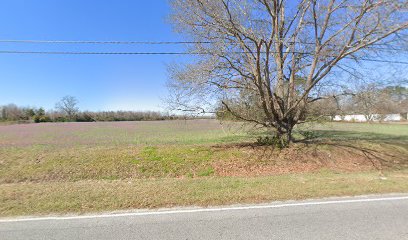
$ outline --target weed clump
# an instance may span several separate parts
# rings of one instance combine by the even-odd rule
[[[275,135],[271,136],[258,137],[255,144],[262,146],[272,146],[275,148],[281,149],[285,148],[288,144],[285,140],[280,139],[278,136]]]

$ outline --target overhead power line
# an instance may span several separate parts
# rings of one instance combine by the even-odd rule
[[[180,52],[83,52],[61,51],[16,51],[0,50],[0,54],[37,54],[60,55],[212,55],[209,53],[202,53]],[[358,58],[358,60],[376,62],[390,63],[399,64],[403,64],[408,65],[408,62],[402,61],[383,60],[381,59],[366,58]],[[234,52],[237,54],[243,54],[246,52]],[[349,57],[344,58],[355,60],[355,58]],[[304,54],[309,54],[307,53],[301,53]]]
[[[0,43],[31,43],[36,44],[34,43],[43,44],[111,44],[122,45],[120,44],[127,45],[175,45],[196,44],[210,44],[215,42],[207,41],[99,41],[93,40],[89,41],[85,40],[34,40],[4,39],[0,39]],[[384,44],[371,44],[373,45],[366,47],[370,49],[385,50],[404,51],[408,51],[408,49],[392,47],[393,46],[387,46]],[[312,42],[304,42],[299,44],[310,45],[316,45]],[[293,41],[288,43],[294,43]]]
[[[403,61],[399,61],[385,60],[378,59],[364,58],[359,58],[358,60],[368,61],[375,62],[393,63],[398,64],[407,64],[408,66],[408,62]],[[349,59],[353,59],[355,58],[346,57]]]
[[[16,51],[0,50],[0,54],[41,54],[62,55],[208,55],[204,53],[199,53],[177,52],[83,52],[61,51]]]
[[[209,44],[213,42],[209,42],[187,41],[86,41],[80,40],[82,41],[50,40],[20,40],[4,39],[0,39],[0,43],[35,43],[56,44],[127,44],[156,45],[162,45],[183,44]]]

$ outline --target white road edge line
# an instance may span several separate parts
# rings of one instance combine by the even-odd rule
[[[270,205],[241,206],[233,207],[209,208],[186,209],[174,210],[153,211],[141,212],[118,213],[94,215],[73,216],[59,217],[41,217],[9,219],[0,219],[0,223],[13,222],[35,221],[56,220],[69,220],[82,219],[105,218],[116,217],[139,216],[159,215],[172,214],[188,213],[211,212],[237,210],[265,209],[277,208],[292,207],[303,206],[326,205],[332,204],[355,203],[370,202],[389,201],[404,200],[408,200],[408,196],[402,196],[400,197],[391,197],[359,199],[332,200],[311,202],[290,203]]]

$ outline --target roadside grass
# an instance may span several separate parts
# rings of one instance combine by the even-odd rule
[[[127,122],[116,123],[61,123],[6,125],[0,126],[0,216],[75,212],[79,213],[125,209],[198,205],[203,206],[236,203],[247,203],[279,200],[376,193],[399,192],[408,192],[408,125],[402,124],[324,123],[299,126],[296,136],[300,141],[287,149],[280,150],[254,144],[257,137],[263,134],[259,131],[248,132],[237,123],[225,123],[221,125],[215,120],[191,121]],[[307,132],[305,140],[300,131]],[[388,178],[383,181],[379,176]]]
[[[316,198],[332,196],[347,196],[365,194],[408,192],[408,175],[406,171],[385,172],[385,177],[380,178],[377,172],[345,173],[339,173],[323,170],[317,173],[297,174],[246,178],[230,177],[209,177],[178,179],[173,178],[122,180],[96,180],[69,182],[52,182],[5,184],[0,184],[0,216],[35,215],[77,213],[81,214],[94,212],[184,206],[205,206],[231,204],[257,203],[280,200]]]
[[[359,140],[341,141],[320,141],[311,144],[298,143],[290,148],[279,151],[273,149],[268,146],[256,146],[248,144],[184,145],[128,146],[96,146],[60,147],[39,145],[27,147],[0,147],[0,184],[7,183],[59,181],[76,181],[85,180],[159,178],[178,178],[208,176],[254,176],[301,172],[315,172],[322,168],[346,172],[355,171],[378,170],[378,171],[408,168],[408,152],[407,141],[397,141],[399,145],[395,143],[377,142]]]
[[[220,144],[212,146],[204,145],[187,145],[125,146],[110,147],[104,146],[92,147],[88,146],[59,148],[44,146],[0,148],[1,163],[0,172],[0,184],[7,183],[61,181],[136,179],[145,178],[189,178],[204,176],[254,176],[301,172],[315,172],[323,168],[342,172],[376,170],[380,171],[387,170],[408,168],[408,150],[406,146],[400,146],[387,143],[377,143],[357,141],[352,141],[345,143],[331,143],[297,144],[291,148],[280,151],[276,151],[268,146],[260,146],[229,144]]]
[[[18,148],[0,148],[1,163],[0,174],[0,184],[5,183],[31,182],[54,181],[71,181],[101,179],[122,179],[170,177],[188,177],[209,176],[214,174],[212,163],[221,159],[229,159],[240,155],[238,149],[231,149],[222,151],[214,149],[210,146],[201,145],[175,146],[162,146],[147,146],[131,147],[127,146],[109,147],[104,146],[96,147],[85,146],[81,147],[57,148],[53,147],[41,146]]]

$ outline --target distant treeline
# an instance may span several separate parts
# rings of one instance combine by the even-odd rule
[[[107,121],[141,121],[164,120],[185,119],[187,116],[173,115],[156,111],[101,111],[97,112],[87,111],[79,111],[69,117],[65,112],[53,110],[51,111],[47,111],[43,108],[21,107],[14,104],[7,104],[9,105],[0,106],[0,121],[27,122],[82,122]]]

